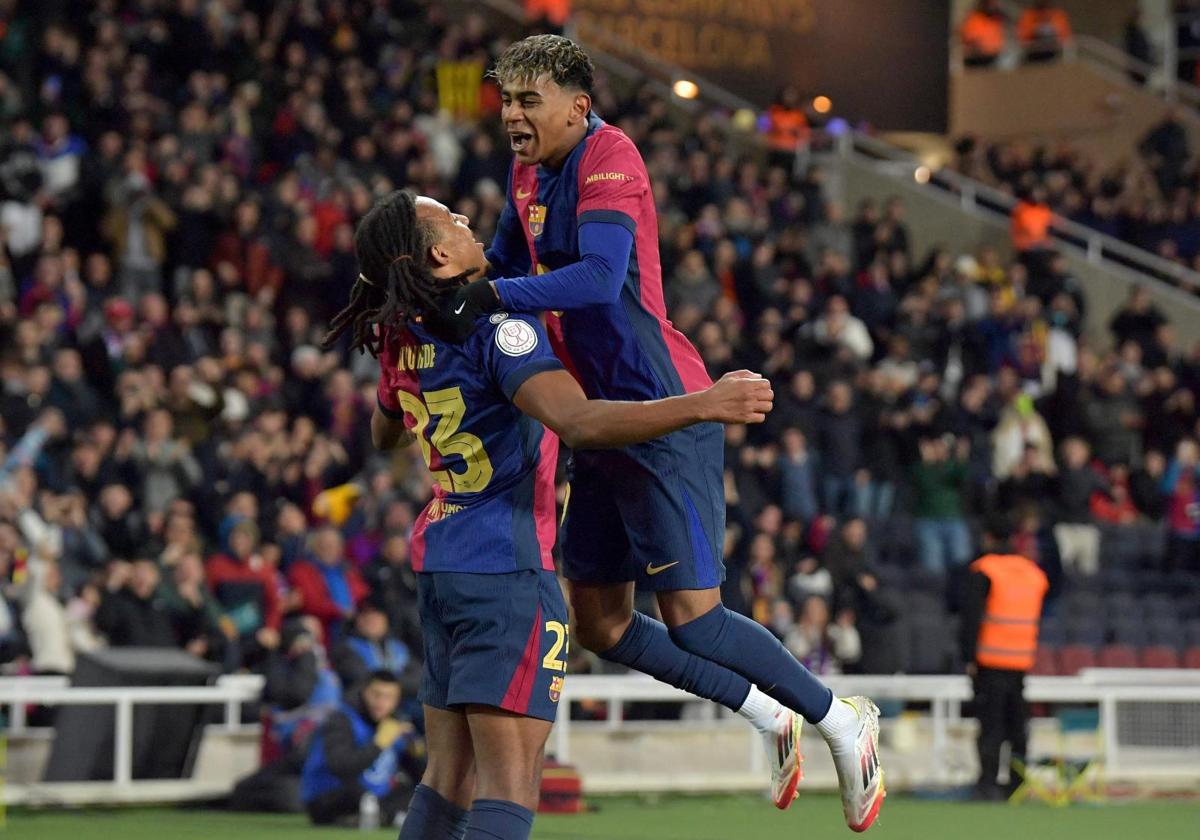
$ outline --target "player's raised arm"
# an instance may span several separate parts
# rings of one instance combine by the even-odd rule
[[[513,399],[516,406],[554,431],[569,447],[585,449],[613,448],[651,440],[700,422],[741,423],[761,423],[773,406],[773,392],[769,382],[757,374],[744,370],[728,373],[706,390],[686,395],[645,402],[622,402],[588,399],[574,378],[563,370],[541,372],[526,380],[515,393]]]

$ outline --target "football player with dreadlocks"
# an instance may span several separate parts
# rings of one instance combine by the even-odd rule
[[[710,387],[687,395],[640,402],[589,400],[555,355],[538,317],[497,312],[482,317],[462,344],[446,341],[446,299],[471,278],[486,271],[484,252],[465,219],[434,200],[397,191],[380,201],[360,222],[354,239],[361,273],[348,306],[334,318],[324,344],[329,349],[348,333],[353,349],[365,349],[380,358],[379,400],[370,425],[375,445],[384,450],[416,441],[436,482],[433,498],[415,522],[411,541],[425,649],[421,696],[425,709],[429,763],[400,834],[401,840],[431,837],[507,840],[528,839],[537,801],[544,745],[554,719],[566,669],[568,616],[551,555],[556,536],[554,480],[559,437],[573,447],[617,447],[652,439],[699,422],[758,423],[771,408],[773,395],[768,382],[750,371],[732,372]],[[713,664],[692,656],[683,665],[686,681],[720,681]]]

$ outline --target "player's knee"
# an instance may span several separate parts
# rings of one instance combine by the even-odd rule
[[[421,781],[426,786],[432,789],[442,797],[457,806],[468,809],[475,796],[476,782],[474,764],[457,760],[457,755],[441,756],[436,754],[431,754]]]
[[[629,624],[631,616],[622,616],[615,618],[607,618],[588,620],[582,620],[577,616],[575,629],[579,643],[588,650],[597,654],[601,654],[617,645],[621,640]]]

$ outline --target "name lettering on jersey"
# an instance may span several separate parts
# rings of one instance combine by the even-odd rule
[[[428,369],[434,366],[436,347],[432,344],[423,344],[419,346],[404,346],[400,348],[398,361],[396,366],[398,370]]]
[[[629,181],[634,180],[632,176],[618,172],[598,172],[590,175],[585,178],[585,185],[603,181]]]
[[[536,238],[543,233],[547,210],[546,205],[530,204],[528,211],[528,225],[531,235]]]
[[[436,522],[447,518],[465,509],[465,506],[446,502],[443,499],[435,499],[430,502],[428,509],[427,518],[427,522]]]

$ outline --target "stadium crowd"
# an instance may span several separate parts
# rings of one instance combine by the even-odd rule
[[[1034,198],[1059,216],[1094,229],[1183,266],[1200,271],[1200,159],[1195,156],[1186,123],[1175,108],[1149,130],[1127,159],[1108,165],[1072,145],[1042,146],[1019,142],[986,143],[968,136],[957,143],[956,170],[1022,198]],[[1186,276],[1180,283],[1191,292],[1200,291]]]
[[[76,654],[110,644],[179,647],[231,670],[265,672],[269,701],[282,711],[310,696],[316,672],[352,685],[380,666],[400,673],[410,698],[422,651],[406,534],[431,491],[417,448],[383,457],[368,439],[378,367],[372,358],[318,350],[325,324],[354,283],[353,227],[375,198],[402,186],[438,198],[467,215],[485,242],[503,205],[509,155],[498,133],[498,98],[481,71],[509,39],[476,13],[452,21],[438,3],[93,2],[84,24],[62,24],[61,4],[0,4],[0,109],[4,113],[0,272],[0,464],[0,659],[8,673],[71,673]],[[1152,566],[1182,577],[1200,571],[1200,447],[1196,444],[1200,348],[1180,348],[1167,318],[1137,289],[1112,323],[1113,351],[1081,340],[1086,291],[1058,260],[1035,274],[990,250],[913,252],[902,201],[881,196],[850,211],[829,196],[820,162],[793,176],[719,111],[684,117],[650,87],[625,88],[602,77],[594,108],[638,141],[654,184],[668,303],[675,323],[695,341],[714,376],[745,366],[774,380],[778,404],[765,425],[727,429],[727,603],[766,624],[815,672],[943,671],[957,667],[941,614],[953,605],[953,574],[975,556],[974,522],[996,508],[1021,512],[1018,544],[1062,582]],[[1144,552],[1119,564],[1107,547],[1131,542]],[[907,645],[909,623],[942,642]],[[576,652],[575,669],[599,667]]]

